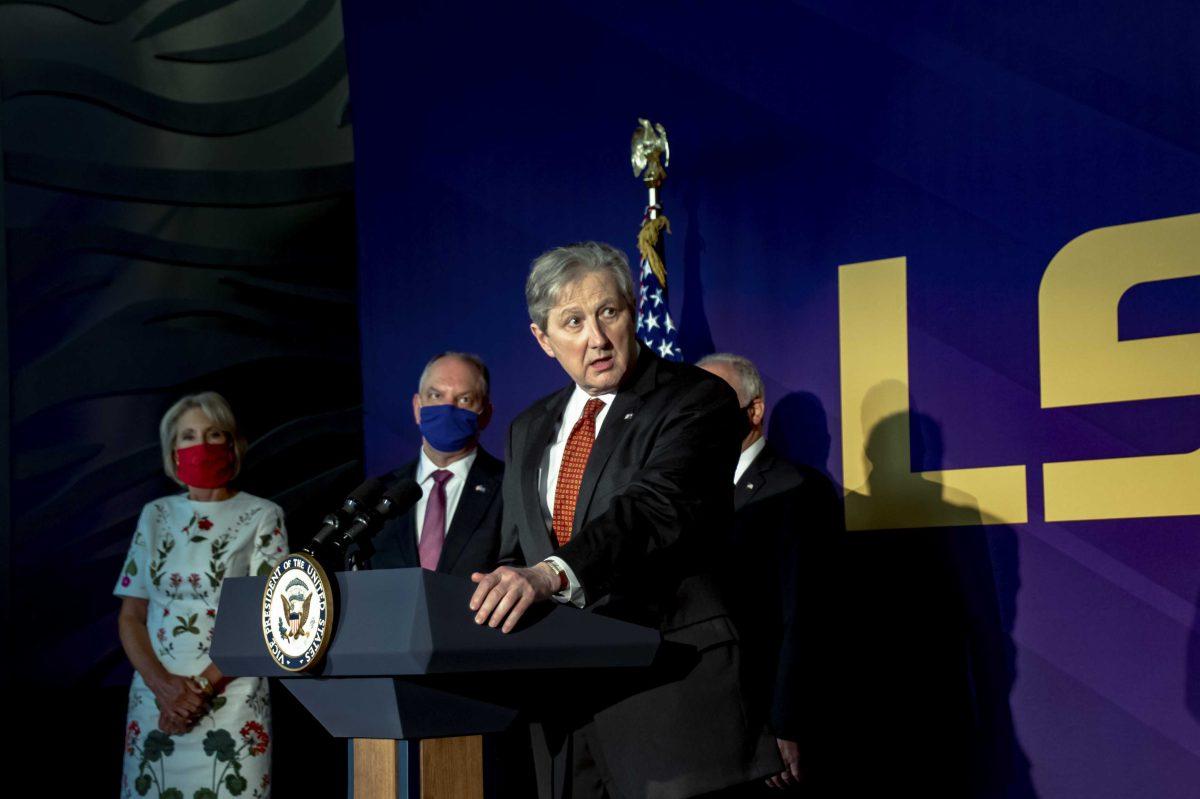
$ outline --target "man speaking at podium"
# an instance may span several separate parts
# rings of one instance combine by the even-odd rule
[[[532,603],[553,599],[661,630],[666,642],[684,645],[692,656],[685,668],[557,730],[553,721],[534,727],[534,751],[540,797],[615,799],[694,797],[779,771],[779,760],[772,740],[748,727],[738,683],[739,656],[736,635],[710,575],[717,541],[731,521],[733,473],[743,432],[735,393],[724,381],[695,367],[663,361],[637,342],[632,282],[626,255],[608,244],[586,242],[549,251],[535,260],[525,286],[532,333],[542,350],[561,364],[572,384],[528,407],[509,427],[500,561],[514,564],[471,576],[478,585],[469,604],[477,622],[510,631]],[[601,690],[585,682],[565,690],[563,705]]]

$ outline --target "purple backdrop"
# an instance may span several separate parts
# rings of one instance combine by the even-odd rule
[[[1031,761],[1032,790],[1045,797],[1193,797],[1200,782],[1199,524],[1195,516],[1054,523],[1044,521],[1041,463],[1184,452],[1200,446],[1200,399],[1193,396],[1042,410],[1040,406],[1038,292],[1045,267],[1064,244],[1094,228],[1200,212],[1200,56],[1194,45],[1200,9],[1155,2],[1129,12],[1064,3],[927,3],[903,13],[887,2],[797,2],[693,8],[688,4],[555,4],[516,16],[501,9],[369,10],[348,2],[346,21],[354,105],[368,470],[380,473],[414,456],[418,440],[409,408],[418,373],[429,353],[446,348],[476,350],[492,365],[497,415],[484,444],[499,454],[506,425],[529,401],[563,384],[563,375],[530,338],[520,288],[530,260],[547,247],[590,237],[624,245],[631,256],[645,193],[628,171],[627,143],[638,115],[663,122],[672,136],[672,164],[663,197],[674,228],[667,245],[671,308],[690,359],[718,348],[756,359],[767,382],[772,438],[794,456],[841,478],[838,266],[903,255],[907,260],[910,391],[914,408],[940,433],[941,445],[913,449],[914,470],[1025,464],[1029,523],[1007,526],[1002,548],[991,538],[1004,625],[1017,645],[1011,699],[1018,740]],[[1200,331],[1200,278],[1139,286],[1120,303],[1122,339]]]

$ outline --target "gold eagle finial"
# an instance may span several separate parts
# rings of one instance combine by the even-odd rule
[[[635,177],[641,176],[647,187],[658,188],[666,177],[665,167],[669,165],[669,145],[665,129],[662,124],[652,124],[648,119],[638,118],[639,126],[633,134],[631,145],[631,163]]]

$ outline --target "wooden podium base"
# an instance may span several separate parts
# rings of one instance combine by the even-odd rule
[[[421,740],[410,744],[419,748],[419,799],[483,799],[482,735]],[[395,740],[357,738],[353,744],[353,799],[396,799],[401,796],[400,789],[407,777],[399,772]]]
[[[420,794],[423,799],[445,798],[450,799],[483,799],[483,752],[482,735],[421,740],[420,745]]]

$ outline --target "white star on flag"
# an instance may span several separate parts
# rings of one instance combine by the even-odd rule
[[[659,327],[659,322],[657,318],[654,314],[647,314],[645,327],[648,331],[653,330]]]
[[[656,308],[662,304],[662,290],[660,289],[654,292],[652,296],[653,301]]]
[[[676,330],[675,326],[672,319],[668,313],[665,320],[665,327],[666,333],[670,334]]]
[[[664,339],[658,348],[659,353],[661,357],[665,358],[669,357],[674,353],[670,342]]]

